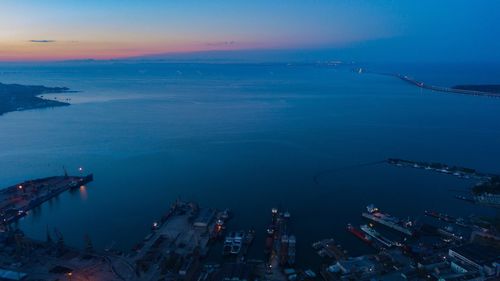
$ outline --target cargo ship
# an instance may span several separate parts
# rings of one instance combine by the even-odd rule
[[[353,234],[355,236],[365,242],[369,244],[373,243],[372,242],[372,240],[370,236],[364,233],[350,224],[347,225],[347,230]]]
[[[424,211],[425,215],[439,219],[443,221],[451,223],[455,223],[457,219],[451,216],[434,211],[426,210]]]
[[[415,233],[413,229],[413,222],[409,220],[401,220],[398,218],[388,214],[382,212],[372,204],[367,207],[367,212],[362,212],[362,216],[370,220],[378,223],[409,236],[413,236]]]
[[[382,236],[381,234],[371,227],[367,225],[363,225],[359,227],[361,230],[375,239],[383,245],[390,248],[391,247],[395,245],[396,244],[392,241]]]

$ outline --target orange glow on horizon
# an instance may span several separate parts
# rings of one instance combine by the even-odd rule
[[[6,44],[0,42],[0,61],[8,62],[23,61],[52,61],[75,60],[94,59],[99,60],[118,59],[160,54],[169,54],[186,53],[202,51],[227,50],[258,49],[265,46],[262,44],[256,44],[248,43],[243,46],[230,44],[210,45],[194,42],[183,43],[171,42],[158,42],[146,44],[146,43],[141,44],[126,42],[81,42],[73,41],[35,42],[25,41]]]

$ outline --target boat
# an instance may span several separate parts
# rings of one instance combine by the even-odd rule
[[[211,239],[218,239],[222,234],[225,228],[224,223],[225,222],[221,219],[218,219],[215,224],[213,230],[211,234]]]
[[[231,246],[230,253],[236,255],[238,255],[240,253],[241,249],[241,240],[237,240],[233,241],[233,242]]]
[[[159,223],[155,221],[155,223],[154,221],[151,227],[151,231],[152,229],[154,231],[159,229]]]
[[[385,246],[388,247],[390,247],[394,246],[394,242],[393,242],[386,238],[381,235],[381,234],[371,227],[367,225],[363,225],[359,227],[362,231],[374,238],[379,242]]]
[[[317,275],[316,274],[313,270],[309,269],[308,269],[304,271],[304,274],[309,278],[314,278],[312,279],[316,278]]]
[[[238,232],[236,232],[232,241],[231,250],[231,254],[237,255],[240,253],[244,236],[244,232],[240,231]]]
[[[473,203],[475,202],[474,199],[464,196],[460,195],[456,195],[455,198],[461,200]]]
[[[382,212],[372,204],[367,207],[367,212],[362,212],[362,216],[368,219],[400,232],[409,236],[413,236],[415,233],[413,229],[413,222],[409,220],[401,220],[398,218],[388,214]]]
[[[241,252],[243,240],[245,235],[243,231],[241,231],[235,232],[233,231],[228,234],[224,240],[223,249],[223,255],[237,255]]]
[[[290,235],[289,237],[288,244],[288,264],[291,265],[295,264],[296,254],[296,238],[294,235]]]
[[[458,217],[455,222],[456,225],[463,227],[468,227],[472,226],[470,224],[466,222],[466,220],[460,217]]]
[[[458,233],[456,233],[452,226],[446,226],[442,228],[438,228],[437,232],[446,238],[451,239],[458,241],[462,241],[464,238],[463,236]]]
[[[231,217],[231,214],[229,209],[226,209],[221,213],[220,218],[221,220],[226,221]]]
[[[288,219],[292,216],[291,215],[288,211],[284,212],[283,217],[283,218]]]
[[[446,222],[455,223],[456,221],[456,219],[454,217],[444,214],[434,211],[426,210],[424,211],[425,215],[429,216],[442,220]]]
[[[267,234],[265,242],[265,253],[270,253],[272,250],[274,243],[274,230],[271,225],[267,230]]]
[[[236,235],[235,232],[231,232],[225,237],[223,247],[223,255],[227,255],[226,256],[231,254],[232,247],[235,235]]]
[[[370,236],[364,233],[358,229],[353,226],[349,223],[347,226],[347,230],[353,234],[355,236],[365,242],[371,244],[372,242],[372,240]]]
[[[253,230],[249,230],[246,234],[244,238],[244,241],[243,242],[248,245],[252,244],[253,241],[255,237],[255,231]]]

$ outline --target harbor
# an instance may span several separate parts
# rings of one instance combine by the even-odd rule
[[[81,248],[66,244],[63,233],[54,227],[47,227],[45,242],[26,236],[14,222],[22,217],[4,217],[8,221],[0,235],[0,274],[17,278],[8,280],[104,280],[140,281],[163,280],[204,281],[250,280],[307,281],[319,280],[328,281],[368,280],[381,277],[397,280],[424,280],[428,275],[437,280],[449,276],[459,276],[465,280],[493,280],[500,275],[500,233],[498,224],[477,216],[462,217],[447,213],[445,208],[438,210],[428,209],[419,214],[393,215],[392,210],[379,208],[374,204],[359,208],[358,219],[354,217],[344,230],[352,239],[347,241],[342,233],[332,232],[331,236],[342,238],[325,238],[313,243],[304,251],[303,232],[295,232],[305,223],[286,208],[271,208],[264,213],[263,220],[267,221],[267,227],[257,228],[242,228],[246,223],[239,218],[239,213],[224,206],[220,208],[202,205],[196,202],[178,199],[171,203],[165,202],[164,212],[148,223],[148,227],[143,229],[144,236],[130,249],[121,249],[112,245],[103,249],[95,247],[89,235],[83,234],[85,245]],[[4,190],[8,210],[25,210],[24,215],[30,215],[30,210],[41,205],[65,191],[78,188],[93,181],[93,174],[72,177],[66,173],[63,175],[25,181]],[[391,165],[418,168],[427,166],[407,161],[390,161]],[[471,169],[469,175],[494,180],[495,176],[483,174]],[[438,169],[469,171],[464,168],[443,168],[445,164],[440,164]],[[304,262],[303,256],[315,255],[317,259]],[[490,191],[491,186],[483,186],[477,189]]]
[[[37,241],[25,236],[20,229],[10,229],[2,234],[0,256],[2,275],[19,277],[10,280],[127,280],[133,281],[164,280],[208,281],[213,280],[278,280],[282,281],[311,280],[337,281],[344,280],[371,280],[375,277],[396,278],[393,280],[412,280],[416,277],[428,275],[438,277],[456,275],[458,268],[462,277],[480,278],[491,281],[500,276],[500,237],[494,225],[487,226],[470,219],[460,227],[460,231],[447,225],[424,222],[409,225],[371,205],[366,209],[372,217],[365,216],[366,212],[360,212],[360,216],[372,222],[357,227],[349,224],[346,229],[373,253],[352,256],[339,240],[328,238],[313,243],[310,250],[316,252],[322,261],[312,267],[297,263],[297,255],[304,255],[295,250],[301,239],[294,234],[290,225],[292,214],[274,207],[269,212],[270,227],[259,230],[266,233],[264,241],[255,241],[255,230],[233,230],[231,222],[238,220],[238,214],[229,210],[201,206],[195,202],[176,200],[158,220],[151,222],[150,228],[145,230],[147,234],[129,251],[95,249],[90,238],[86,237],[86,246],[81,250],[65,244],[63,236],[57,229],[47,231],[47,241]],[[458,224],[459,219],[433,211],[427,211],[426,215],[435,221]],[[246,254],[249,248],[261,248],[261,258],[248,258]]]

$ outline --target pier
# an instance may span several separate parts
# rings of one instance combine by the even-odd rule
[[[56,176],[29,180],[0,190],[0,220],[3,227],[7,226],[24,216],[32,209],[53,198],[65,191],[85,185],[93,180],[93,175],[91,174],[84,176],[69,176],[66,174],[63,176]]]

